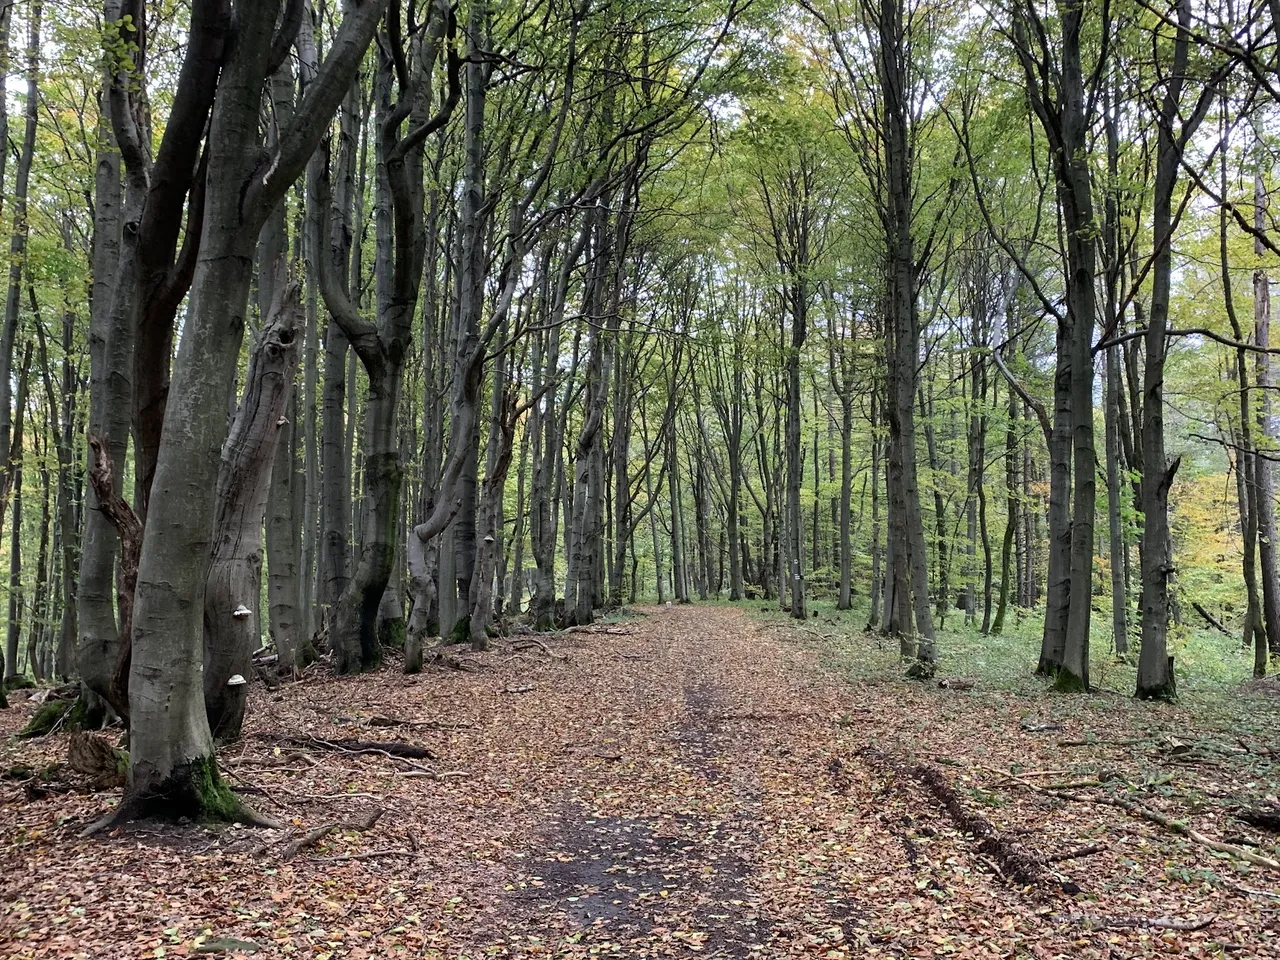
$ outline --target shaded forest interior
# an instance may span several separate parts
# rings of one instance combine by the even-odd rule
[[[1280,146],[1280,7],[1264,0],[1001,0],[985,8],[944,0],[104,0],[96,5],[0,0],[0,235],[10,242],[0,345],[0,553],[7,610],[0,698],[11,759],[3,828],[17,851],[59,803],[60,843],[180,820],[284,829],[310,791],[241,776],[258,740],[306,765],[386,763],[431,792],[491,777],[412,737],[419,707],[331,730],[341,697],[373,690],[433,692],[475,672],[504,681],[475,695],[542,699],[511,662],[556,669],[555,698],[573,698],[564,645],[624,642],[623,667],[654,643],[680,672],[699,662],[698,624],[728,653],[736,629],[760,638],[764,661],[720,682],[759,694],[756,667],[808,678],[844,717],[837,680],[896,691],[903,728],[928,718],[969,731],[1025,697],[1076,721],[1105,703],[1143,744],[1174,715],[1190,724],[1187,743],[1159,743],[1124,769],[1044,758],[1061,787],[1028,784],[1008,756],[927,757],[920,743],[841,723],[821,760],[945,815],[1007,887],[1066,890],[1054,849],[1024,845],[981,807],[993,784],[954,783],[938,762],[1017,781],[1021,806],[1125,816],[1246,873],[1276,870],[1273,706],[1280,637],[1275,468],[1280,448],[1269,287],[1280,253],[1274,210]],[[378,835],[395,792],[357,789],[389,801],[285,836],[282,863],[339,835]],[[1234,730],[1233,781],[1171,788],[1155,759],[1226,763],[1191,735]],[[1085,917],[1098,930],[1202,934],[1175,896],[1163,920],[1137,908]],[[769,856],[701,865],[737,879],[703,889],[704,900],[749,901]],[[1260,822],[1191,824],[1169,801],[1227,797]],[[753,912],[720,931],[725,953],[791,941]],[[690,680],[680,751],[660,758],[697,769],[703,692]],[[617,828],[662,848],[674,836],[629,807]],[[755,770],[759,755],[736,740],[715,756]],[[554,791],[566,824],[597,802]],[[982,705],[972,719],[948,711],[963,693]],[[618,682],[656,683],[649,670],[626,668]],[[308,695],[333,705],[317,728]],[[1274,909],[1247,922],[1274,933]]]

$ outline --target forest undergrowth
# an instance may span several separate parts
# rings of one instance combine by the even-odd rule
[[[394,665],[356,678],[335,679],[319,664],[275,691],[255,683],[243,741],[219,751],[219,764],[244,801],[280,823],[280,829],[145,824],[82,840],[78,833],[116,801],[117,791],[70,768],[71,733],[21,741],[12,737],[36,707],[25,700],[0,718],[1,956],[20,958],[139,958],[229,954],[268,957],[826,957],[1271,957],[1280,953],[1280,849],[1275,830],[1280,687],[1271,682],[1193,687],[1177,705],[1140,703],[1108,688],[1086,697],[1053,694],[1025,675],[1025,637],[983,638],[958,624],[943,629],[938,677],[927,683],[906,681],[892,645],[861,630],[866,612],[838,614],[824,606],[802,626],[755,603],[659,607],[570,632],[509,638],[489,653],[450,652],[419,676],[403,676]]]

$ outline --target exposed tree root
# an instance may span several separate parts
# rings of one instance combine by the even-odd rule
[[[141,796],[131,787],[127,787],[125,795],[115,809],[83,830],[80,836],[89,837],[139,819],[150,819],[174,821],[184,819],[205,823],[239,823],[250,826],[278,829],[282,824],[255,811],[238,798],[218,773],[216,761],[212,756],[195,758],[173,769],[163,781]]]

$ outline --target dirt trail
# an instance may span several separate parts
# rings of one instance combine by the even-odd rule
[[[1119,848],[1111,861],[1133,863],[1128,880],[1093,884],[1088,860],[1060,865],[1085,891],[1077,900],[1013,888],[924,792],[863,760],[857,751],[872,744],[895,756],[936,753],[960,779],[1004,749],[1031,762],[1036,743],[1001,709],[901,683],[852,686],[818,667],[818,645],[757,627],[740,608],[667,606],[631,620],[549,638],[547,650],[495,651],[409,679],[390,670],[353,680],[309,679],[271,694],[255,689],[248,738],[221,756],[224,766],[264,810],[292,822],[289,832],[132,829],[102,841],[78,841],[75,829],[100,812],[107,798],[69,793],[27,803],[6,790],[0,816],[3,870],[0,954],[7,957],[172,957],[194,952],[199,937],[228,936],[257,942],[260,956],[362,957],[966,957],[1157,957],[1176,945],[1187,956],[1221,956],[1212,943],[1235,943],[1234,956],[1264,956],[1275,939],[1274,917],[1247,897],[1201,892],[1196,903],[1224,918],[1210,931],[1090,930],[1082,914],[1174,914],[1181,906],[1141,881],[1167,861],[1146,828],[1103,814],[1083,825],[1033,797],[1027,806],[962,788],[963,795],[1036,854],[1104,836]],[[430,746],[442,759],[430,769],[385,757],[274,747],[261,735],[300,734],[320,737],[409,740]],[[291,861],[280,856],[288,841],[318,823],[355,821],[374,807],[386,811],[375,831],[339,831]],[[29,760],[35,747],[8,745],[5,752]]]

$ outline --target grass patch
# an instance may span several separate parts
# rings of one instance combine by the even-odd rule
[[[1043,628],[1042,611],[1010,609],[1002,635],[983,635],[977,627],[965,625],[963,611],[951,610],[937,636],[937,678],[962,677],[976,681],[972,695],[986,701],[1021,701],[1029,711],[1049,704],[1054,715],[1103,714],[1125,703],[1147,711],[1152,720],[1158,714],[1176,732],[1178,717],[1192,717],[1198,727],[1220,731],[1233,739],[1237,735],[1271,738],[1280,721],[1280,696],[1244,695],[1242,685],[1252,677],[1252,653],[1230,637],[1185,625],[1170,627],[1169,649],[1174,658],[1179,702],[1175,708],[1161,702],[1139,703],[1135,699],[1137,650],[1120,660],[1112,650],[1109,609],[1095,610],[1092,620],[1090,672],[1093,697],[1056,689],[1056,679],[1034,676]],[[909,665],[900,658],[896,640],[866,631],[869,610],[865,602],[847,611],[837,610],[833,600],[808,601],[817,615],[799,623],[772,603],[753,602],[741,605],[748,615],[780,632],[815,644],[822,665],[856,683],[871,685],[916,685],[905,676]]]

